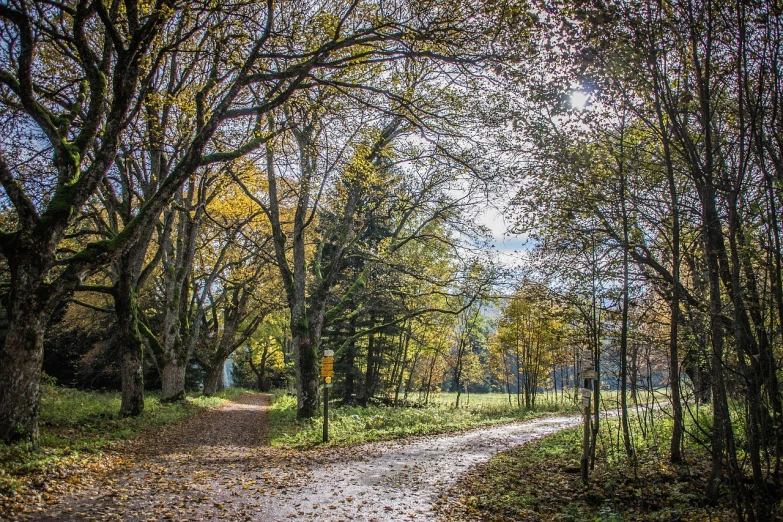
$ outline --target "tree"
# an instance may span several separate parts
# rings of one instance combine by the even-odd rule
[[[204,309],[196,315],[204,322],[195,345],[194,355],[206,373],[204,395],[213,395],[222,387],[223,369],[227,358],[250,338],[263,323],[267,315],[283,305],[279,297],[281,289],[274,277],[275,271],[270,262],[271,252],[267,251],[271,236],[266,218],[253,209],[253,204],[237,186],[223,187],[218,196],[205,208],[210,222],[202,227],[199,252],[194,260],[198,270],[191,283],[195,295],[202,286],[206,291],[206,299],[198,305]],[[265,388],[264,370],[268,352],[268,342],[262,355],[259,382]],[[222,246],[214,253],[213,246],[217,244]]]
[[[274,387],[284,388],[291,376],[292,371],[290,358],[289,333],[287,317],[283,310],[277,310],[267,315],[258,328],[236,352],[233,358],[233,370],[232,375],[234,382],[241,386],[255,386],[259,391],[268,392]]]
[[[0,439],[37,438],[38,385],[45,325],[55,306],[77,289],[87,275],[124,255],[153,224],[184,181],[208,165],[237,158],[263,145],[270,137],[265,131],[266,116],[277,109],[299,89],[309,89],[330,71],[353,67],[353,63],[432,53],[425,42],[463,34],[456,21],[471,20],[465,5],[448,12],[452,25],[432,23],[441,11],[402,2],[390,12],[370,1],[334,6],[313,13],[308,6],[276,8],[272,2],[223,11],[213,6],[160,1],[153,4],[85,2],[59,4],[15,2],[0,8],[3,20],[2,107],[12,137],[31,136],[33,140],[4,140],[0,176],[12,215],[0,237],[0,248],[9,265],[9,289],[6,306],[9,323],[0,359]],[[62,255],[58,250],[70,228],[77,226],[84,208],[113,167],[124,130],[140,108],[146,89],[169,53],[189,41],[200,42],[210,70],[196,85],[189,137],[179,148],[182,152],[160,181],[155,195],[148,199],[125,227],[111,237],[85,243],[76,253]],[[301,20],[309,20],[314,29],[304,42],[299,31]],[[238,35],[220,28],[239,26],[246,31]],[[171,31],[183,19],[189,20],[183,32]],[[177,70],[171,70],[168,78],[176,82]],[[230,144],[221,139],[228,134],[235,138]]]
[[[517,406],[522,408],[522,399],[524,395],[524,407],[530,409],[535,408],[537,390],[545,386],[557,352],[560,348],[560,341],[564,336],[563,328],[565,321],[562,315],[561,307],[548,293],[546,289],[527,280],[519,285],[503,310],[498,321],[497,341],[504,368],[516,381]]]
[[[522,125],[533,132],[535,143],[541,146],[536,157],[548,170],[531,176],[531,191],[519,200],[534,201],[549,212],[535,212],[524,221],[550,245],[560,237],[551,225],[586,221],[602,249],[623,252],[623,267],[632,261],[645,284],[669,302],[669,370],[672,387],[674,427],[669,458],[679,460],[685,408],[680,391],[682,366],[701,400],[710,398],[712,410],[711,434],[712,474],[707,492],[713,500],[723,482],[731,483],[738,517],[753,520],[770,518],[776,480],[762,468],[762,460],[778,469],[780,437],[763,435],[780,415],[779,369],[770,338],[780,336],[777,257],[769,248],[779,233],[778,219],[769,219],[769,209],[779,208],[779,192],[769,190],[770,167],[778,156],[767,117],[776,110],[775,93],[771,48],[779,42],[779,19],[768,7],[684,0],[668,4],[594,4],[566,7],[547,20],[561,27],[559,46],[552,46],[543,59],[563,59],[562,75],[550,80],[536,75],[533,102],[540,105]],[[564,101],[570,88],[588,89],[595,104],[584,111],[566,110]],[[606,183],[612,173],[622,174],[619,194]],[[747,461],[738,458],[738,440],[747,440]],[[753,477],[750,487],[743,483],[745,473]],[[733,404],[743,404],[746,410],[733,412]],[[736,423],[733,415],[745,415],[744,423]],[[705,398],[705,383],[711,393]]]
[[[59,302],[72,293],[108,245],[61,260],[57,259],[58,246],[112,165],[143,75],[143,59],[151,52],[174,12],[174,4],[163,1],[146,6],[130,1],[124,10],[108,9],[101,3],[79,2],[72,6],[16,3],[0,6],[0,17],[4,18],[1,81],[3,87],[2,110],[17,137],[26,134],[36,139],[31,147],[21,146],[22,156],[10,161],[5,150],[0,157],[0,180],[16,217],[0,237],[0,248],[9,265],[10,285],[6,305],[9,322],[0,358],[0,439],[37,438],[38,396],[44,332],[47,320]],[[36,158],[38,146],[51,153],[51,162],[29,164],[27,160]]]

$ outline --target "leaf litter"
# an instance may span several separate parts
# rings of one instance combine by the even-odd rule
[[[607,465],[605,456],[601,454],[586,486],[582,482],[579,462],[581,454],[579,440],[582,430],[565,430],[544,439],[510,449],[472,468],[449,488],[449,497],[438,503],[438,511],[443,521],[467,521],[498,522],[510,520],[522,522],[602,520],[611,521],[665,522],[672,521],[693,522],[735,520],[735,516],[726,504],[711,507],[705,503],[704,486],[709,475],[709,458],[702,450],[692,449],[682,463],[673,466],[657,449],[648,450],[638,449],[635,466],[628,462]]]
[[[103,466],[88,468],[65,479],[53,479],[52,493],[46,498],[28,500],[11,513],[10,520],[278,520],[435,520],[442,515],[433,507],[449,498],[448,489],[467,469],[485,461],[498,452],[578,423],[578,417],[566,416],[549,417],[449,435],[418,437],[399,441],[367,443],[349,447],[322,446],[304,450],[267,445],[269,395],[248,393],[217,409],[206,411],[144,436],[106,457]]]

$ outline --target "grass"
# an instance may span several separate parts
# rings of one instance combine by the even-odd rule
[[[484,405],[509,406],[509,395],[505,393],[461,393],[460,407],[472,407]],[[536,395],[535,402],[536,408],[546,409],[568,405],[574,402],[574,388],[568,388],[564,393],[560,390],[556,393],[550,390],[546,391],[539,391]],[[639,391],[637,398],[641,407],[650,404],[666,404],[671,400],[668,388],[661,387],[650,391],[645,389]],[[602,406],[606,409],[619,408],[620,402],[619,390],[601,389],[601,396]],[[430,403],[453,406],[456,401],[456,392],[442,392],[430,395]],[[627,398],[629,408],[634,408],[634,396],[629,392]],[[511,407],[517,404],[517,394],[511,393]],[[520,401],[524,405],[524,396],[520,395]],[[412,398],[417,400],[418,396],[413,394]]]
[[[495,406],[516,409],[517,405],[517,398],[516,394],[511,394],[511,403],[509,403],[509,396],[505,393],[462,393],[460,399],[460,408],[480,408],[486,406]],[[549,391],[545,392],[538,392],[536,396],[536,408],[544,409],[559,408],[562,403],[571,404],[573,401],[566,397],[561,401],[561,395]],[[430,403],[448,406],[454,406],[457,396],[456,392],[443,392],[430,395]],[[524,395],[520,396],[521,405],[524,405]]]
[[[392,407],[377,405],[362,407],[330,405],[329,436],[329,445],[350,445],[365,442],[450,432],[505,422],[527,419],[546,414],[566,411],[577,412],[574,407],[561,408],[552,402],[534,410],[519,409],[508,405],[507,398],[504,394],[471,394],[471,401],[461,400],[460,409],[453,408],[455,394],[439,394],[428,406],[406,407]],[[269,415],[270,423],[270,443],[274,446],[309,447],[322,442],[323,416],[303,421],[296,421],[296,398],[281,394],[275,394]]]
[[[89,458],[99,455],[125,441],[130,440],[145,432],[156,429],[207,408],[217,407],[247,390],[230,388],[213,397],[193,394],[188,396],[185,401],[177,403],[160,403],[159,394],[151,393],[145,397],[145,409],[143,415],[137,417],[123,418],[118,415],[121,400],[119,392],[96,392],[46,385],[42,387],[39,418],[40,436],[38,443],[0,444],[0,496],[11,494],[28,482],[49,474],[57,474],[64,468],[75,465],[86,466],[94,461]]]
[[[500,455],[476,469],[457,486],[460,502],[443,512],[452,519],[521,520],[582,520],[603,521],[640,520],[722,520],[720,507],[706,517],[701,492],[708,459],[695,440],[689,439],[686,464],[675,468],[667,463],[665,452],[671,424],[664,410],[645,412],[649,422],[632,421],[637,458],[632,463],[624,455],[616,418],[602,421],[598,448],[598,463],[588,487],[583,486],[579,477],[581,429],[567,430]],[[121,452],[106,452],[140,435],[208,408],[217,407],[247,390],[229,389],[212,398],[192,394],[182,403],[162,404],[156,394],[147,395],[144,415],[134,418],[119,418],[120,394],[88,392],[45,385],[40,406],[41,437],[38,444],[0,445],[0,501],[21,502],[26,491],[48,491],[46,481],[52,476],[68,477],[68,470],[101,466],[102,458],[121,458]],[[510,406],[507,394],[462,394],[460,408],[454,408],[456,393],[433,393],[427,406],[390,407],[381,405],[358,407],[330,405],[330,445],[346,446],[364,442],[450,432],[560,412],[578,412],[577,407],[567,400],[565,405],[551,393],[539,393],[535,412],[517,408],[515,395]],[[304,449],[321,444],[323,416],[305,421],[296,421],[296,398],[277,392],[268,416],[270,445]],[[602,395],[605,407],[612,408],[613,394],[605,391]],[[698,417],[708,430],[709,416],[706,411]],[[689,427],[691,433],[699,433],[693,422]]]
[[[705,502],[704,489],[709,472],[709,456],[701,445],[689,438],[686,443],[684,463],[675,466],[668,462],[668,442],[671,431],[671,421],[666,411],[658,410],[646,425],[635,420],[632,425],[635,459],[629,459],[625,454],[619,434],[617,417],[602,421],[595,469],[591,472],[588,486],[582,484],[579,463],[581,452],[582,427],[566,430],[503,453],[473,470],[451,490],[458,501],[442,507],[446,520],[479,519],[489,521],[513,520],[524,521],[533,520],[615,522],[630,520],[647,522],[676,520],[689,521],[718,521],[735,519],[726,496],[718,506],[708,507]]]

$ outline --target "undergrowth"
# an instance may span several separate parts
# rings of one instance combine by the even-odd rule
[[[440,507],[446,520],[529,521],[539,520],[613,522],[630,521],[721,521],[734,519],[727,496],[716,506],[707,506],[704,489],[709,472],[710,459],[704,447],[693,437],[686,437],[683,462],[677,465],[668,463],[668,442],[671,432],[671,420],[667,412],[659,410],[647,413],[647,423],[637,419],[632,423],[634,458],[628,458],[621,441],[617,417],[601,420],[601,435],[598,442],[595,468],[591,470],[588,486],[582,483],[580,469],[582,427],[566,430],[503,453],[470,471],[451,489],[452,501]],[[688,427],[691,434],[699,433],[692,421]]]

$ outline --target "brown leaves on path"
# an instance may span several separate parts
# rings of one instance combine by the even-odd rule
[[[100,459],[101,464],[73,470],[64,479],[53,477],[46,497],[27,497],[28,503],[17,505],[10,515],[10,520],[190,520],[219,519],[236,520],[253,519],[265,500],[285,497],[308,477],[307,467],[336,458],[339,453],[351,453],[350,449],[327,452],[320,448],[303,452],[267,446],[269,394],[245,394],[216,409],[206,410],[125,444]]]
[[[270,447],[265,444],[269,395],[246,395],[218,409],[201,413],[128,445],[120,455],[119,464],[101,473],[90,473],[66,495],[39,512],[29,510],[16,516],[21,520],[254,520],[274,521],[311,519],[326,520],[434,520],[438,514],[432,510],[433,505],[466,470],[500,451],[574,424],[579,420],[573,417],[553,417],[454,434],[361,445],[348,448],[323,447],[305,451]]]
[[[180,518],[188,512],[187,503],[202,503],[216,496],[215,504],[224,503],[223,494],[213,495],[214,491],[233,490],[236,482],[241,486],[251,481],[236,481],[237,469],[247,471],[254,466],[246,461],[258,462],[271,449],[265,446],[267,430],[267,412],[270,402],[269,394],[246,394],[218,408],[204,411],[155,432],[150,432],[102,457],[100,466],[91,465],[60,480],[53,476],[50,487],[55,494],[24,506],[11,516],[18,520],[111,519],[128,519],[128,511],[135,520]]]

